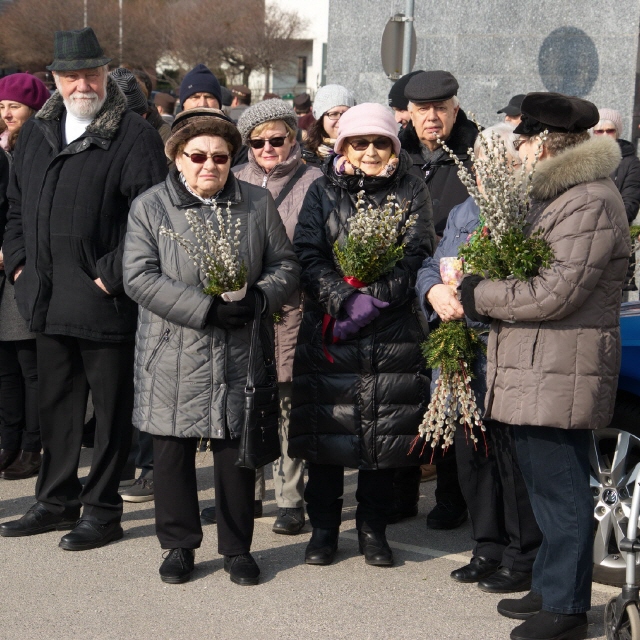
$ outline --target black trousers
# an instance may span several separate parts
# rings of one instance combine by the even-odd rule
[[[315,528],[331,528],[340,527],[344,488],[344,466],[324,465],[310,463],[308,469],[308,480],[304,495],[311,524]],[[395,469],[385,469],[383,470],[359,470],[356,497],[358,503],[356,513],[356,526],[358,530],[373,531],[385,531],[389,513],[393,505],[393,484]]]
[[[199,439],[154,435],[153,439],[156,533],[163,549],[183,548],[190,549],[200,548],[202,533],[197,492],[196,469],[196,455]],[[228,435],[225,439],[210,439],[214,462],[214,480],[218,537],[218,553],[228,556],[239,555],[250,551],[254,526],[254,495],[255,471],[235,466],[238,455],[239,439],[230,439]]]
[[[468,506],[472,529],[472,537],[475,542],[474,555],[491,559],[512,570],[530,572],[542,541],[542,536],[534,515],[523,476],[518,463],[512,426],[492,421],[486,421],[486,447],[480,436],[476,451],[471,442],[467,442],[464,429],[459,427],[456,431],[455,438],[458,474],[461,488]]]
[[[36,487],[36,496],[51,512],[58,513],[83,507],[83,518],[106,522],[120,520],[122,512],[122,501],[118,491],[119,480],[131,443],[131,418],[133,407],[133,378],[134,342],[108,343],[64,336],[37,334],[40,421],[43,451],[43,460]],[[96,429],[91,469],[84,485],[80,484],[77,473],[89,387],[91,389],[96,419]]]
[[[15,451],[40,452],[41,448],[38,408],[38,380],[36,346],[36,339],[15,341],[0,341],[0,448]]]

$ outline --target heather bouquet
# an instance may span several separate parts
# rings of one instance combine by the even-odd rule
[[[246,293],[247,277],[247,269],[239,254],[241,226],[240,218],[232,225],[230,208],[228,206],[225,213],[219,205],[214,208],[215,220],[205,218],[202,213],[191,209],[184,213],[195,239],[195,243],[165,226],[160,226],[160,233],[176,241],[187,253],[196,267],[206,274],[208,281],[203,290],[209,296],[220,296],[227,301],[242,299]]]
[[[540,268],[549,266],[553,258],[553,251],[540,230],[532,234],[527,233],[530,191],[538,154],[534,159],[531,169],[516,166],[504,139],[494,132],[490,136],[480,135],[481,152],[477,155],[470,149],[469,154],[473,164],[473,175],[443,142],[442,147],[458,165],[458,175],[480,210],[479,226],[459,249],[458,258],[444,258],[440,266],[443,283],[457,287],[464,273],[474,273],[490,279],[515,279],[524,281],[538,274]],[[463,425],[475,447],[479,439],[473,429],[484,430],[474,394],[471,388],[472,364],[484,346],[475,331],[467,327],[466,321],[442,322],[423,345],[423,352],[428,365],[440,372],[432,398],[419,430],[420,436],[435,449],[439,445],[445,449],[453,443],[453,436],[458,425]],[[544,143],[546,133],[541,137]]]

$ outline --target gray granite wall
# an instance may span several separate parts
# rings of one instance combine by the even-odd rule
[[[415,26],[417,37],[417,57],[414,69],[447,69],[456,76],[461,86],[459,94],[463,109],[475,112],[483,124],[490,125],[501,119],[495,112],[514,94],[548,90],[583,96],[601,107],[615,108],[624,115],[626,138],[631,137],[631,120],[633,115],[640,18],[640,2],[636,0],[617,0],[611,3],[599,3],[588,0],[476,0],[415,0]],[[380,40],[386,23],[391,14],[404,11],[405,0],[330,0],[327,72],[327,83],[340,83],[353,89],[359,101],[385,102],[391,83],[383,71],[380,56]]]

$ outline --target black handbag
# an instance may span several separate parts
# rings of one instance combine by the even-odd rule
[[[247,380],[245,391],[245,412],[236,466],[251,469],[257,469],[279,458],[281,454],[279,431],[279,416],[280,408],[274,348],[268,331],[261,319],[261,296],[256,294],[257,298],[255,315],[252,327]],[[258,347],[258,336],[260,336],[267,376],[267,383],[259,386],[255,384],[255,358]]]

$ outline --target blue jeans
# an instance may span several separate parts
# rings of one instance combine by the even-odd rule
[[[564,614],[582,613],[590,610],[593,554],[593,513],[594,505],[589,482],[589,452],[590,432],[586,430],[566,430],[548,427],[514,426],[518,460],[527,488],[535,517],[544,538],[533,566],[532,591],[542,594],[543,610]]]

